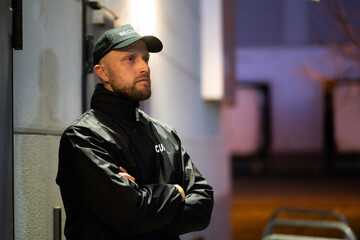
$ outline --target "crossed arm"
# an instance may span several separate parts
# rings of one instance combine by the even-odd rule
[[[123,167],[119,166],[119,168],[120,172],[118,173],[119,175],[124,177],[126,178],[135,184],[137,189],[139,188],[137,183],[136,182],[135,178],[129,174],[128,173]],[[177,188],[180,193],[182,198],[182,202],[186,201],[185,200],[185,193],[183,189],[180,185],[176,184],[173,185]]]
[[[66,137],[62,138],[59,171],[59,186],[66,185],[67,190],[86,208],[115,231],[127,235],[133,235],[154,232],[176,236],[189,232],[203,229],[209,224],[213,203],[213,191],[192,163],[185,151],[181,154],[184,167],[184,181],[176,185],[163,183],[139,186],[134,178],[122,167],[117,167],[111,156],[101,144],[93,142],[95,138],[89,138],[84,133],[84,139],[76,135],[76,141]]]

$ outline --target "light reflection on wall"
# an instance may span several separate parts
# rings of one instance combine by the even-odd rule
[[[155,15],[156,17],[155,9],[155,5],[154,0],[132,0],[131,3],[131,23],[134,28],[143,35],[147,35],[154,34],[155,26]]]

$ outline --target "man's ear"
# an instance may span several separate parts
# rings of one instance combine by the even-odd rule
[[[94,71],[98,77],[102,79],[103,81],[107,82],[108,80],[107,75],[103,69],[104,68],[100,65],[98,64],[94,66]]]

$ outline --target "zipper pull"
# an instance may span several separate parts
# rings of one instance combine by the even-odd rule
[[[136,122],[139,122],[140,121],[139,114],[139,110],[137,107],[135,110],[136,120]]]

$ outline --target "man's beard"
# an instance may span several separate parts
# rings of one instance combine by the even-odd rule
[[[113,90],[116,94],[120,95],[128,100],[137,101],[142,101],[147,99],[150,98],[151,94],[151,83],[150,76],[147,74],[141,76],[134,79],[133,83],[132,81],[132,86],[128,86],[126,87],[122,86],[118,87],[119,86],[115,84],[117,81],[114,75],[115,74],[109,74],[109,82]],[[137,83],[137,79],[147,78],[148,80],[148,85],[144,84],[140,87],[136,87],[136,84],[143,84],[141,83]]]
[[[136,88],[136,82],[133,86],[126,88],[113,88],[115,92],[116,93],[124,97],[129,100],[136,101],[142,101],[147,99],[150,98],[151,94],[151,90],[150,83],[149,81],[149,86],[144,86],[144,87],[140,89]]]

